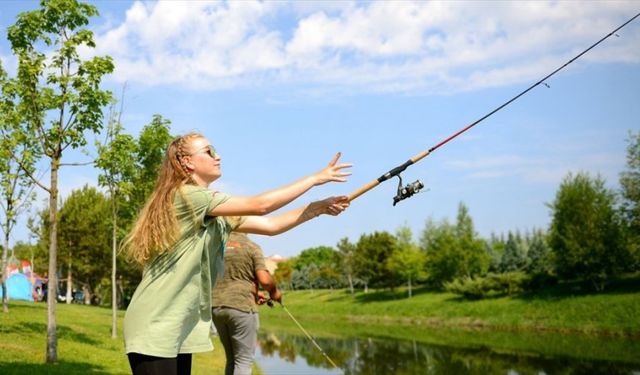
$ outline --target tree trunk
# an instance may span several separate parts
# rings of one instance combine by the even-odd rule
[[[117,338],[117,291],[116,268],[117,244],[117,208],[115,200],[116,199],[115,194],[111,193],[112,205],[112,271],[111,275],[112,287],[112,329],[111,338]]]
[[[66,304],[71,304],[74,296],[72,291],[73,287],[72,270],[71,257],[71,253],[68,260],[68,272],[66,284],[67,285],[66,296]],[[71,252],[71,249],[68,250]]]
[[[352,275],[350,273],[347,275],[349,284],[350,292],[352,297],[355,297],[355,293],[353,285]]]
[[[8,253],[9,237],[8,222],[5,226],[5,230],[4,243],[2,257],[2,298],[3,310],[5,313],[9,313],[8,302],[8,291],[6,286],[7,276],[7,261]]]
[[[409,298],[412,298],[412,286],[411,277],[409,277],[408,280],[408,290]]]
[[[47,343],[46,358],[46,363],[57,363],[57,347],[56,324],[56,300],[58,292],[57,265],[57,208],[58,190],[57,185],[60,157],[52,157],[51,162],[51,181],[49,201],[49,211],[50,233],[49,244],[48,295],[47,299],[48,307]]]
[[[91,304],[92,295],[92,291],[88,284],[83,284],[82,288],[83,294],[83,304],[87,305]]]

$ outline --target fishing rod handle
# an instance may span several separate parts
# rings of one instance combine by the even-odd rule
[[[376,179],[364,185],[355,191],[351,193],[348,197],[349,202],[350,202],[377,186],[380,182]]]
[[[273,308],[274,306],[274,300],[270,298],[269,298],[266,303],[270,308]],[[275,301],[277,302],[283,307],[284,307],[283,303],[280,301]]]

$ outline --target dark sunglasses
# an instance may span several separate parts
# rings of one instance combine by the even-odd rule
[[[197,154],[204,152],[203,151],[207,153],[210,157],[215,159],[217,155],[217,153],[215,149],[212,145],[208,145],[193,153],[189,154],[191,156]]]

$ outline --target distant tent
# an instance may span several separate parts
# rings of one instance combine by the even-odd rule
[[[16,272],[11,274],[8,278],[6,282],[7,291],[9,300],[18,300],[33,301],[32,290],[32,285],[28,277],[21,273]]]

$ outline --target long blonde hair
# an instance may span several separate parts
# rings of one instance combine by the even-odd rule
[[[184,163],[183,158],[189,155],[187,148],[192,140],[198,138],[204,138],[200,133],[189,133],[173,140],[168,147],[158,175],[154,189],[140,213],[131,231],[125,239],[122,248],[130,258],[143,265],[156,256],[170,250],[172,246],[178,239],[180,233],[174,205],[174,195],[184,184],[194,184],[190,172]]]

